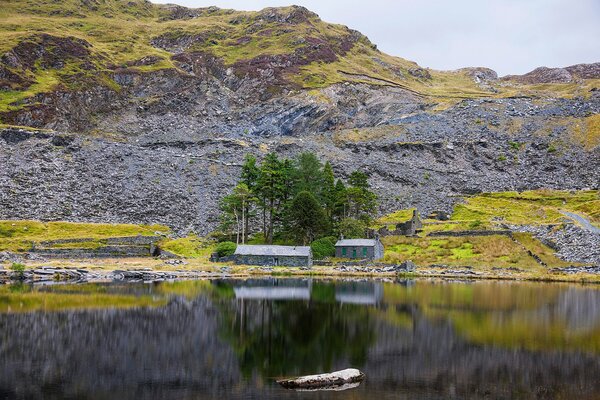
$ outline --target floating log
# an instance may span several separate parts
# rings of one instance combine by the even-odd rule
[[[305,376],[294,378],[277,380],[278,383],[285,388],[292,389],[315,389],[335,387],[353,383],[357,383],[363,380],[365,375],[357,369],[350,368],[335,372]]]

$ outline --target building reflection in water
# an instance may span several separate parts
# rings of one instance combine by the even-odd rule
[[[196,281],[152,284],[57,286],[42,288],[0,288],[0,398],[90,398],[182,399],[191,398],[305,398],[282,390],[273,383],[273,377],[323,372],[355,366],[367,374],[366,383],[351,391],[354,399],[403,397],[409,399],[459,398],[600,398],[600,290],[596,287],[556,284],[489,282],[408,281],[396,282],[259,279],[244,281]],[[322,398],[326,394],[310,394]]]

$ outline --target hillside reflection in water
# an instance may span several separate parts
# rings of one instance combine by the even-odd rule
[[[238,399],[321,398],[383,399],[400,397],[410,399],[467,398],[600,398],[600,290],[593,286],[558,284],[491,282],[455,282],[414,280],[385,283],[374,281],[328,281],[301,279],[259,279],[243,281],[190,281],[162,283],[58,285],[34,287],[20,285],[0,287],[0,398],[173,399],[233,398]],[[344,392],[295,393],[286,391],[273,382],[275,377],[325,372],[352,366],[362,369],[368,379],[357,388]]]

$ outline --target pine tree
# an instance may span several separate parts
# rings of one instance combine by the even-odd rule
[[[329,162],[325,162],[322,173],[323,179],[321,191],[321,200],[327,217],[330,224],[332,224],[335,212],[335,207],[337,198],[336,194],[335,179],[333,170],[331,165]]]
[[[337,179],[335,187],[335,194],[334,217],[335,220],[339,220],[345,218],[347,215],[348,204],[347,191],[346,187],[341,179]]]
[[[348,206],[347,216],[364,221],[367,225],[371,222],[377,206],[377,197],[370,189],[367,175],[360,171],[354,171],[350,176],[348,181],[350,186],[346,191]]]
[[[291,231],[298,241],[306,245],[313,241],[318,235],[324,231],[325,223],[325,215],[318,201],[313,194],[307,191],[302,191],[296,195],[289,210],[289,222]]]
[[[258,180],[260,173],[259,167],[257,165],[257,161],[255,156],[248,154],[245,158],[241,174],[241,183],[245,184],[252,196],[250,200],[246,204],[246,208],[243,213],[244,214],[243,221],[243,234],[242,243],[247,243],[249,232],[249,222],[252,215],[252,207],[256,201]]]
[[[268,153],[261,164],[257,190],[260,194],[262,200],[261,205],[263,212],[263,233],[268,244],[273,244],[275,218],[281,206],[282,195],[284,191],[282,175],[282,163],[275,153]]]
[[[302,191],[308,191],[319,199],[322,187],[323,179],[322,165],[314,153],[304,152],[299,155],[295,161],[295,193],[298,193]]]

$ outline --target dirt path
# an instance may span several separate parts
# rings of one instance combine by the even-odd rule
[[[594,233],[600,233],[600,228],[599,228],[595,226],[588,220],[582,216],[578,214],[572,212],[564,211],[559,211],[564,215],[571,219],[575,220],[578,223],[585,229]]]

